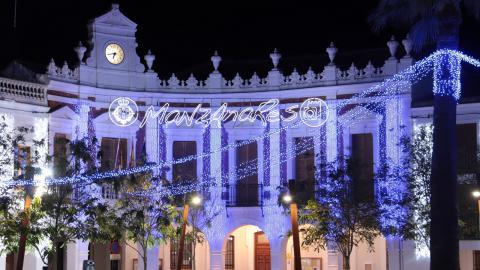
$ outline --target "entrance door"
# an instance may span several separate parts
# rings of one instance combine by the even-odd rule
[[[271,266],[270,249],[269,242],[267,236],[262,232],[256,232],[255,235],[255,270],[271,270]]]

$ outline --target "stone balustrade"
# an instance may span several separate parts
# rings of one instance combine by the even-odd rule
[[[313,87],[359,83],[378,82],[389,76],[393,75],[412,64],[413,60],[410,55],[411,46],[408,38],[402,41],[404,56],[400,59],[396,57],[399,44],[393,37],[386,43],[390,53],[390,58],[385,60],[383,65],[376,67],[369,61],[365,67],[359,67],[352,63],[348,69],[342,69],[335,65],[335,57],[338,50],[333,43],[325,50],[331,62],[322,68],[322,72],[316,72],[311,68],[301,75],[295,68],[291,74],[285,75],[277,68],[281,55],[277,50],[270,54],[273,67],[268,73],[266,77],[260,77],[255,71],[250,78],[242,78],[238,73],[233,78],[225,79],[218,70],[222,58],[215,52],[211,59],[214,70],[205,80],[199,80],[192,73],[188,78],[182,79],[173,74],[167,79],[160,79],[151,69],[155,56],[149,51],[145,58],[147,65],[147,70],[144,74],[146,83],[145,89],[154,92],[211,92],[232,92],[239,91],[250,92],[270,90]],[[83,65],[79,65],[74,69],[70,69],[66,61],[62,67],[56,66],[53,58],[47,69],[47,73],[50,78],[56,80],[74,82],[80,82],[81,75]]]
[[[0,99],[10,100],[14,100],[20,102],[41,105],[47,105],[47,86],[45,85],[27,82],[9,79],[0,77]]]

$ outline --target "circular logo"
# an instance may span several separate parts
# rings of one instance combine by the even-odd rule
[[[305,100],[300,107],[300,118],[302,122],[306,125],[310,127],[319,127],[323,125],[327,121],[328,117],[328,107],[325,101],[321,99],[317,98],[310,98]]]
[[[136,103],[132,99],[125,97],[121,97],[116,99],[110,104],[109,109],[109,116],[111,120],[115,125],[123,127],[129,126],[135,122],[138,118],[138,107]]]

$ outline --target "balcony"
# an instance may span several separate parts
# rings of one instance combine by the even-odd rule
[[[227,207],[263,207],[264,195],[263,185],[261,184],[238,183],[234,185],[227,185],[226,190],[223,195]]]

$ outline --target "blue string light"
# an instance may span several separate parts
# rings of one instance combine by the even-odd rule
[[[385,103],[402,93],[403,90],[409,88],[413,83],[417,82],[433,70],[439,70],[439,67],[451,68],[453,75],[444,80],[434,80],[434,88],[437,93],[442,95],[447,94],[452,95],[458,99],[460,94],[460,84],[459,79],[461,60],[480,68],[480,60],[475,59],[457,51],[445,50],[439,50],[428,57],[423,59],[381,83],[371,87],[366,90],[347,99],[341,101],[337,104],[335,109],[339,112],[344,111],[351,106],[363,102],[370,104],[368,109],[379,112]],[[54,178],[46,179],[46,184],[50,185],[61,184],[89,184],[102,179],[108,178],[113,179],[120,176],[145,172],[156,169],[163,169],[178,164],[201,158],[202,159],[218,152],[227,153],[229,149],[236,148],[268,137],[280,131],[281,138],[285,136],[286,130],[297,126],[301,123],[297,123],[292,125],[286,126],[281,125],[281,127],[272,131],[266,132],[260,136],[244,141],[229,144],[224,142],[222,137],[222,145],[219,149],[215,149],[193,156],[166,162],[164,156],[166,151],[160,151],[161,155],[159,164],[150,165],[120,170],[101,172],[89,175],[77,175],[72,177]],[[342,135],[342,128],[347,126],[359,119],[362,112],[358,112],[340,119],[337,125],[338,151],[343,150]],[[27,180],[23,181],[5,181],[3,185],[10,188],[27,185],[37,185],[38,183],[34,180]],[[285,160],[292,158],[295,154],[288,153],[284,156],[283,152],[286,144],[281,144],[282,153],[281,164],[282,168],[285,164]],[[236,177],[241,177],[248,174],[256,169],[256,164],[247,164],[243,169],[246,173]],[[444,78],[443,73],[435,72],[434,78]],[[454,89],[454,92],[447,92],[448,89]],[[321,139],[321,145],[325,144],[324,139]],[[285,178],[283,170],[280,177]],[[185,192],[191,188],[185,186]],[[221,174],[225,174],[224,168]],[[222,164],[222,168],[226,167]]]

